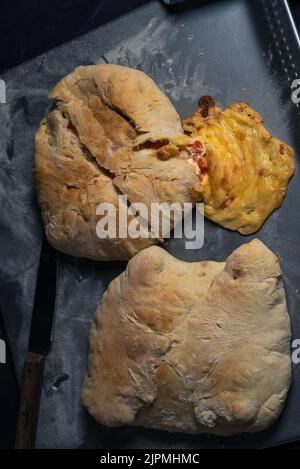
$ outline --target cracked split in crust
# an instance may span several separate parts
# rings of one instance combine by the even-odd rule
[[[100,65],[79,68],[62,80],[50,93],[50,98],[55,100],[56,106],[43,121],[36,136],[35,172],[38,192],[38,198],[48,239],[55,248],[72,255],[104,260],[127,260],[146,246],[156,243],[159,239],[148,238],[101,240],[96,236],[96,206],[102,202],[110,202],[117,207],[119,194],[126,194],[130,205],[137,202],[146,204],[150,215],[152,203],[195,203],[200,195],[195,189],[199,181],[193,167],[189,164],[184,156],[167,154],[159,155],[160,147],[156,148],[158,141],[184,136],[179,116],[170,102],[149,77],[139,71],[115,65]]]

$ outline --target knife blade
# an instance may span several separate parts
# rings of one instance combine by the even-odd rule
[[[34,448],[36,436],[39,412],[42,385],[44,373],[44,366],[46,357],[51,348],[54,321],[58,259],[57,258],[57,252],[50,246],[44,234],[43,238],[37,277],[35,295],[28,348],[25,363],[21,388],[16,437],[15,448],[17,449]]]

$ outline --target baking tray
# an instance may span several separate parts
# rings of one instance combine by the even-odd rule
[[[29,331],[41,242],[42,226],[36,204],[32,173],[34,135],[39,123],[48,107],[47,92],[61,78],[79,65],[110,62],[136,67],[148,73],[169,96],[183,118],[194,112],[200,95],[211,94],[223,106],[235,101],[247,101],[264,116],[267,126],[274,134],[294,147],[298,160],[300,152],[300,126],[299,107],[291,101],[291,86],[299,68],[299,41],[286,2],[282,0],[266,1],[229,0],[210,2],[191,2],[168,8],[157,1],[151,1],[69,42],[1,74],[7,86],[7,104],[0,105],[0,193],[1,209],[0,232],[1,263],[0,268],[0,303],[18,378],[21,377]],[[293,365],[293,383],[285,409],[279,421],[264,433],[228,438],[175,434],[130,427],[110,429],[97,424],[80,405],[80,390],[87,366],[88,334],[96,307],[109,282],[125,268],[125,263],[99,263],[60,255],[53,348],[46,363],[37,441],[37,448],[210,448],[268,447],[300,438],[300,365]],[[299,173],[295,173],[282,208],[274,213],[255,236],[244,236],[230,232],[205,220],[205,246],[197,251],[184,251],[184,240],[170,240],[166,249],[179,258],[192,261],[206,259],[223,260],[238,246],[257,237],[279,255],[283,270],[294,339],[300,337],[300,248],[299,244],[300,208]]]

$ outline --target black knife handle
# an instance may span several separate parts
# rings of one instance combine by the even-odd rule
[[[43,379],[45,358],[44,355],[31,352],[27,353],[24,371],[23,381],[21,390],[19,411],[18,416],[15,449],[27,449],[34,448],[37,429],[40,401],[42,383]]]

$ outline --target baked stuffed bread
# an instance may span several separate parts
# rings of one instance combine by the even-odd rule
[[[290,147],[272,136],[264,127],[260,116],[247,105],[242,103],[234,104],[221,112],[210,97],[202,98],[198,111],[182,125],[178,114],[168,99],[148,76],[140,71],[116,65],[105,64],[78,68],[55,86],[48,96],[54,100],[54,108],[42,122],[36,137],[35,168],[38,198],[48,240],[56,249],[75,256],[103,260],[127,260],[144,248],[156,243],[165,236],[160,228],[154,232],[150,223],[153,203],[184,204],[204,201],[206,217],[227,228],[247,235],[258,230],[272,211],[280,206],[294,170],[293,152]],[[122,237],[118,233],[106,238],[99,238],[95,229],[99,220],[96,210],[100,203],[109,203],[116,209],[116,226],[120,225],[122,205],[131,207],[141,202],[148,212],[148,219],[143,218],[143,235],[134,238],[128,233]],[[132,210],[127,216],[127,225],[139,215]],[[120,201],[120,195],[128,197],[126,201]],[[170,218],[170,228],[176,221]]]
[[[96,420],[105,425],[116,426],[125,424],[138,425],[174,432],[205,433],[228,435],[265,430],[278,418],[284,406],[291,380],[290,341],[290,325],[280,267],[278,259],[261,241],[255,240],[236,249],[225,262],[202,262],[188,263],[176,259],[160,248],[153,246],[140,253],[129,262],[125,272],[111,282],[98,308],[90,339],[89,369],[82,392],[83,403]]]
[[[54,108],[42,122],[36,137],[35,170],[38,198],[48,240],[57,249],[74,256],[105,260],[127,260],[142,249],[160,240],[159,232],[157,238],[149,237],[128,238],[100,239],[95,232],[98,218],[95,207],[104,202],[113,204],[118,214],[119,195],[127,195],[129,205],[137,202],[145,204],[150,213],[152,203],[195,203],[200,193],[196,191],[199,180],[194,168],[176,145],[169,142],[173,138],[185,138],[179,116],[168,99],[148,76],[140,71],[116,65],[107,65],[80,67],[66,77],[50,92],[49,97],[54,100]]]
[[[243,234],[250,234],[256,232],[275,209],[281,206],[290,179],[294,172],[294,153],[291,147],[274,137],[266,130],[261,116],[245,103],[236,103],[222,111],[215,103],[210,96],[201,98],[198,111],[191,118],[184,121],[184,130],[190,135],[201,140],[206,150],[203,158],[206,164],[202,171],[200,191],[205,205],[205,213],[206,217],[230,230],[236,230]]]

